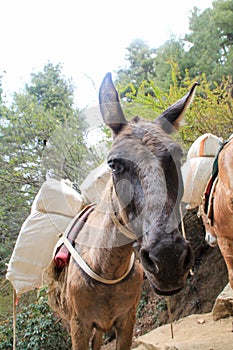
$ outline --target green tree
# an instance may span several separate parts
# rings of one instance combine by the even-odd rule
[[[198,75],[205,74],[209,82],[221,82],[222,76],[232,76],[232,63],[233,57],[232,53],[233,37],[233,5],[231,0],[217,0],[213,2],[213,8],[209,8],[201,12],[196,8],[192,11],[189,25],[190,33],[185,36],[184,40],[190,44],[190,48],[187,53],[186,58],[187,69],[189,69],[190,74],[193,78]]]
[[[139,87],[142,81],[146,81],[148,82],[153,78],[155,73],[155,69],[154,58],[155,50],[150,48],[148,44],[141,39],[134,39],[130,44],[128,48],[127,47],[126,59],[129,65],[127,68],[120,69],[117,73],[117,78],[116,83],[120,91],[121,97],[125,97],[127,93],[132,92],[136,94]]]
[[[0,98],[0,110],[1,114],[0,127],[0,189],[1,193],[0,202],[0,228],[1,232],[0,251],[0,276],[4,276],[6,268],[5,263],[9,261],[18,233],[23,222],[29,214],[32,202],[47,174],[58,179],[68,178],[78,186],[91,169],[101,160],[86,142],[87,124],[84,113],[74,106],[74,88],[71,80],[67,80],[62,73],[62,66],[47,63],[42,72],[32,73],[30,83],[21,91],[14,94],[12,104],[8,108]],[[70,344],[67,340],[67,336],[62,333],[62,338],[57,338],[57,334],[61,332],[61,324],[53,316],[44,300],[40,299],[36,304],[29,305],[18,315],[19,335],[17,339],[19,349],[32,349],[62,348],[70,348]],[[12,334],[11,325],[7,321],[0,325],[0,348],[12,348]],[[9,291],[8,284],[1,282],[0,305],[0,311],[4,313],[6,321],[10,310],[1,308],[2,300],[9,300]]]
[[[62,66],[47,63],[42,72],[32,74],[31,81],[22,92],[14,94],[12,105],[8,108],[3,108],[0,126],[0,146],[1,150],[0,159],[0,189],[1,193],[0,204],[0,224],[2,249],[5,253],[8,249],[7,255],[9,258],[9,250],[12,251],[16,237],[24,220],[29,213],[32,202],[48,171],[57,179],[68,178],[79,185],[89,170],[98,160],[90,151],[86,144],[85,138],[87,126],[83,113],[74,107],[73,98],[74,89],[72,83],[62,75]]]
[[[221,43],[218,30],[213,20],[213,11],[210,7],[201,13],[197,8],[193,9],[189,25],[190,33],[185,36],[185,41],[187,41],[191,46],[187,53],[186,58],[187,69],[188,69],[191,76],[193,77],[204,74],[207,76],[210,81],[216,81],[221,79],[222,72],[221,71]]]
[[[155,64],[155,75],[153,79],[155,85],[164,90],[168,92],[171,85],[173,84],[172,79],[172,66],[175,61],[179,67],[179,77],[177,77],[180,83],[181,83],[185,76],[186,67],[185,56],[184,41],[180,39],[176,39],[175,37],[171,37],[171,39],[167,41],[161,46],[156,50],[156,55],[154,60]]]
[[[152,81],[157,86],[167,92],[172,82],[171,76],[172,68],[171,63],[175,62],[178,66],[179,70],[178,82],[182,87],[188,69],[189,75],[192,79],[200,77],[204,74],[211,87],[215,87],[214,82],[221,84],[223,76],[232,78],[233,52],[233,5],[232,0],[215,0],[212,7],[201,11],[196,7],[192,10],[189,22],[189,32],[182,38],[177,39],[173,36],[161,46],[157,48],[150,48],[149,45],[139,38],[132,41],[127,49],[126,58],[127,66],[118,71],[116,82],[122,98],[126,97],[129,102],[129,96],[137,96],[140,85],[143,81],[147,82],[147,89],[143,91],[149,95],[153,94],[153,89],[148,82]]]
[[[233,2],[230,0],[219,0],[213,2],[213,20],[218,30],[221,42],[222,60],[224,67],[224,76],[232,76],[233,54]]]

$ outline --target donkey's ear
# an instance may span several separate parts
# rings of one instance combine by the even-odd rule
[[[107,73],[101,85],[99,92],[99,101],[101,113],[105,123],[111,128],[113,132],[113,136],[116,136],[122,129],[127,122],[123,113],[120,103],[118,94],[116,90],[112,81],[111,73]]]
[[[199,83],[194,83],[192,87],[188,93],[183,97],[164,111],[155,121],[155,123],[160,125],[165,132],[169,134],[173,132],[174,130],[179,128],[181,121],[186,110],[188,108],[192,101],[194,96],[196,87]]]

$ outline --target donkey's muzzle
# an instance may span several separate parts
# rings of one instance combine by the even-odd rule
[[[140,253],[141,257],[141,261],[147,276],[156,292],[163,295],[169,295],[177,293],[183,288],[189,271],[193,264],[194,258],[189,242],[181,238],[179,240],[168,242],[159,242],[146,247],[142,247]]]

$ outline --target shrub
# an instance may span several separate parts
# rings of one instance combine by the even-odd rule
[[[58,319],[51,310],[47,303],[46,289],[41,289],[38,294],[38,298],[36,302],[30,304],[26,307],[23,308],[21,312],[17,314],[16,331],[16,348],[22,350],[54,350],[52,349],[61,350],[66,350],[71,349],[71,340],[59,317]],[[0,350],[11,350],[13,345],[12,317],[8,320],[0,323]]]

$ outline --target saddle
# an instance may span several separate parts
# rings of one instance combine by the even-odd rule
[[[75,240],[87,220],[88,217],[93,210],[94,210],[95,206],[94,204],[89,204],[91,205],[88,205],[73,219],[71,223],[66,230],[65,234],[72,245],[73,247],[75,243]],[[70,257],[70,253],[68,249],[65,245],[64,243],[59,247],[58,247],[54,257],[54,263],[56,271],[56,272],[60,273],[63,269],[69,262]]]

